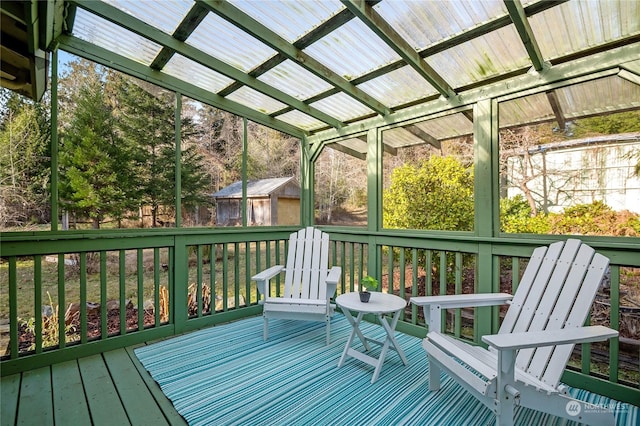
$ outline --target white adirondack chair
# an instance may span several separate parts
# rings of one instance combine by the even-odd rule
[[[560,384],[561,377],[575,344],[605,340],[617,336],[617,331],[601,326],[583,326],[599,285],[608,268],[609,260],[578,240],[570,239],[539,248],[534,251],[514,296],[504,293],[490,294],[413,297],[410,302],[423,307],[429,331],[423,343],[429,359],[429,388],[434,391],[439,390],[441,368],[495,413],[497,425],[513,425],[515,406],[522,406],[579,422],[594,425],[614,425],[613,413],[596,409],[582,401],[571,398],[566,391],[566,386]],[[510,305],[497,335],[483,336],[482,341],[488,345],[488,349],[467,344],[441,332],[441,312],[445,309],[475,306],[485,306],[509,303]]]
[[[329,300],[334,296],[341,273],[341,268],[337,266],[328,269],[329,244],[329,235],[312,227],[308,227],[290,235],[286,266],[278,265],[271,267],[252,277],[256,281],[259,294],[264,295],[264,299],[260,301],[263,305],[264,331],[264,340],[268,340],[268,322],[270,318],[294,319],[316,321],[324,321],[326,325],[326,343],[330,344],[330,320],[335,307]],[[282,272],[285,272],[284,283],[284,291],[282,297],[276,297],[271,294],[272,289],[269,281]]]

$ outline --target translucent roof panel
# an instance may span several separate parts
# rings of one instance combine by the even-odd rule
[[[187,43],[213,56],[242,71],[248,71],[277,53],[274,50],[259,41],[227,21],[210,12],[189,37]]]
[[[364,83],[358,85],[359,88],[381,102],[392,107],[407,103],[439,93],[429,84],[410,66],[406,66],[375,78]]]
[[[473,122],[462,113],[456,113],[421,122],[415,124],[416,127],[430,135],[436,139],[441,140],[471,134],[473,131]]]
[[[230,0],[231,3],[288,41],[292,43],[345,7],[337,0],[308,1],[266,1],[244,0]]]
[[[384,144],[394,148],[398,148],[410,146],[415,145],[420,145],[428,142],[422,139],[402,127],[399,127],[384,131],[382,138]]]
[[[640,32],[640,1],[571,1],[544,11],[529,18],[530,24],[540,48],[541,52],[545,58],[552,59],[615,40],[627,35]]]
[[[531,66],[530,59],[514,26],[510,25],[471,40],[426,58],[427,62],[451,85],[456,88],[487,79],[503,73]]]
[[[342,121],[346,121],[372,113],[374,111],[344,93],[340,92],[313,103],[311,105],[319,110],[337,118]]]
[[[119,26],[86,11],[78,7],[76,14],[75,23],[73,30],[73,34],[79,38],[127,58],[144,64],[149,65],[160,51],[161,46],[135,34]]]
[[[433,44],[499,16],[505,15],[507,11],[502,0],[486,0],[480,1],[458,0],[450,0],[446,1],[383,1],[373,6],[387,22],[411,45],[417,50],[421,50]]]
[[[536,122],[554,119],[554,113],[547,96],[544,92],[499,103],[499,125],[501,128],[525,124],[532,122]]]
[[[591,81],[567,87],[557,90],[559,103],[565,115],[570,118],[578,116],[630,108],[640,108],[640,85],[635,84],[617,76],[612,76],[605,78]]]
[[[149,3],[145,1],[135,0],[102,0],[105,2],[167,33],[172,34],[177,28],[190,9],[195,4],[190,0],[154,0],[154,7],[149,7]]]
[[[320,40],[305,49],[305,52],[348,80],[352,79],[389,63],[399,60],[400,58],[393,50],[382,41],[359,19],[352,19]]]
[[[269,114],[287,107],[287,105],[248,87],[244,86],[230,94],[227,98],[249,107],[257,110],[266,114]]]
[[[348,139],[339,141],[337,144],[345,147],[352,150],[362,153],[367,153],[368,149],[367,141],[356,138],[350,138]],[[329,147],[333,147],[333,144],[330,144]]]
[[[303,100],[332,88],[330,84],[316,76],[302,67],[290,60],[287,60],[262,75],[258,77],[258,79],[284,92],[301,100]]]
[[[280,120],[305,130],[311,130],[326,127],[325,123],[312,117],[297,110],[294,110],[278,116],[276,118]]]
[[[217,92],[234,81],[183,56],[175,54],[162,70],[165,73],[188,82],[211,92]]]

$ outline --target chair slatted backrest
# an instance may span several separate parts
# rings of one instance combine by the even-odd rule
[[[548,246],[535,249],[501,326],[499,333],[551,330],[581,327],[586,319],[599,285],[607,269],[609,261],[590,247],[575,239],[570,239],[565,242],[559,241]],[[521,350],[518,354],[516,366],[548,384],[556,388],[575,345],[563,345],[561,346],[534,348]]]
[[[312,227],[307,227],[290,235],[285,277],[284,297],[296,299],[327,299],[325,282],[328,272],[329,235]]]

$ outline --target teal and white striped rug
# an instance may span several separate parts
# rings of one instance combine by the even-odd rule
[[[389,351],[379,379],[371,385],[373,367],[349,357],[342,368],[336,368],[351,327],[341,314],[336,314],[332,322],[332,344],[326,347],[324,324],[302,321],[270,320],[270,338],[266,343],[262,339],[262,317],[255,317],[202,330],[135,349],[136,355],[180,413],[191,425],[467,425],[488,425],[494,422],[493,414],[446,375],[439,392],[428,392],[428,363],[420,339],[400,333],[396,334],[410,364],[405,367],[394,351]],[[569,425],[574,423],[523,408],[518,410],[516,419],[517,425]],[[638,407],[621,403],[616,413],[617,425],[635,426],[639,424]],[[574,397],[596,404],[610,404],[616,401],[574,388],[571,393]],[[365,334],[382,339],[382,328],[366,323],[361,328]]]

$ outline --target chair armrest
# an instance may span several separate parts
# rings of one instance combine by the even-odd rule
[[[338,282],[341,276],[341,267],[337,266],[333,266],[330,271],[325,282],[327,286],[327,298],[330,298],[334,296],[336,292]]]
[[[510,302],[513,296],[506,293],[482,293],[480,294],[471,294],[449,295],[433,296],[411,297],[410,302],[418,306],[422,306],[426,323],[429,331],[442,332],[441,311],[452,308],[475,307],[500,305]]]
[[[272,278],[280,273],[284,270],[284,265],[277,265],[269,268],[251,277],[251,279],[256,281],[257,287],[259,294],[264,294],[268,296],[266,292],[267,287],[266,286],[268,281]]]
[[[410,302],[418,306],[425,306],[434,305],[439,306],[443,309],[459,308],[466,307],[493,306],[507,303],[512,299],[512,295],[505,293],[483,293],[479,294],[469,294],[451,295],[433,296],[411,297]]]
[[[587,343],[591,342],[602,341],[618,336],[618,331],[599,325],[597,326],[588,326],[577,328],[572,328],[557,330],[549,330],[533,332],[527,332],[509,333],[483,336],[482,341],[499,350],[517,350],[529,348],[569,344]]]

